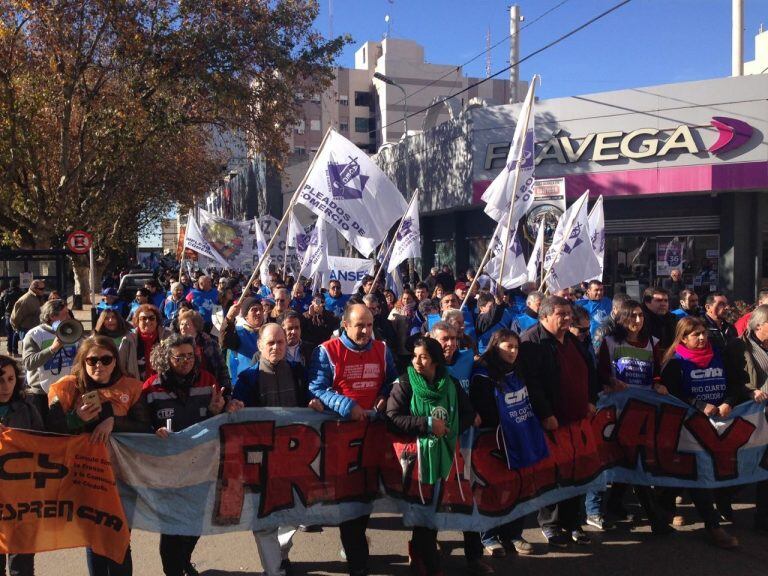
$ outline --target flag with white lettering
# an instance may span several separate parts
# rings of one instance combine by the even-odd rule
[[[536,238],[530,258],[527,267],[528,282],[537,282],[539,271],[539,266],[543,259],[544,245],[544,241],[546,226],[545,219],[542,219],[539,225]]]
[[[502,260],[502,246],[507,236],[506,228],[502,227],[496,239],[496,245],[494,248],[494,256],[485,267],[485,271],[493,281],[500,284],[506,289],[510,289],[523,285],[527,280],[527,268],[522,246],[519,240],[517,232],[511,232],[506,257],[504,261],[504,272],[502,276],[501,272]]]
[[[549,291],[555,291],[572,286],[595,276],[600,273],[600,265],[593,249],[589,233],[587,206],[589,191],[586,191],[561,217],[555,232],[553,242],[546,254],[544,266],[549,272],[547,279]]]
[[[534,76],[529,86],[529,90],[520,112],[505,166],[482,195],[482,199],[486,204],[485,213],[495,220],[500,222],[508,217],[509,209],[513,210],[510,222],[512,229],[531,207],[534,199],[533,189],[535,164],[534,135],[535,122],[534,105],[534,90],[538,76]],[[513,191],[516,170],[520,172],[517,178],[517,189]]]
[[[265,255],[268,243],[267,242],[258,219],[254,218],[251,229],[254,238],[253,243],[255,246],[257,253],[256,257],[260,259]],[[269,271],[270,256],[263,259],[260,269],[260,278],[261,282],[264,286],[268,286],[270,278]]]
[[[417,258],[421,256],[420,230],[418,206],[418,191],[416,191],[403,218],[395,239],[387,270],[390,274],[398,265],[409,258]]]
[[[406,211],[407,203],[398,189],[364,152],[332,129],[322,148],[318,151],[312,168],[307,177],[305,185],[299,192],[297,202],[304,205],[335,228],[365,256],[370,255],[387,234],[392,225]]]
[[[599,263],[600,273],[590,280],[594,279],[602,281],[604,266],[605,236],[605,228],[603,204],[603,196],[600,195],[589,214],[588,223],[589,221],[589,232],[592,246]]]

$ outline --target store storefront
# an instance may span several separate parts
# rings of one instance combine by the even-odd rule
[[[604,280],[611,291],[660,284],[669,276],[670,264],[682,269],[684,282],[704,293],[716,288],[731,291],[736,297],[753,299],[758,289],[768,282],[768,182],[768,76],[760,75],[675,84],[540,101],[536,105],[536,179],[561,180],[568,204],[588,189],[592,201],[603,195],[607,236]],[[460,271],[479,262],[495,224],[483,214],[481,195],[504,164],[520,105],[471,108],[450,132],[453,141],[447,143],[440,133],[427,134],[411,139],[411,179],[423,192],[424,266],[448,263]],[[397,178],[405,172],[383,161],[385,168]],[[444,166],[452,161],[454,172],[446,183]]]

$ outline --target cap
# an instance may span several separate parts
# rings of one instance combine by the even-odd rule
[[[248,314],[249,310],[255,305],[261,303],[261,298],[257,296],[250,296],[242,299],[241,305],[240,315],[244,317]]]
[[[118,291],[114,288],[110,287],[103,290],[102,293],[103,296],[118,296]]]
[[[461,289],[462,290],[466,290],[467,288],[467,287],[466,283],[462,282],[457,282],[455,285],[455,289],[457,290]]]

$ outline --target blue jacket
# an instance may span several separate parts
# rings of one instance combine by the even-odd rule
[[[321,345],[314,350],[308,373],[309,389],[310,395],[316,397],[328,408],[334,411],[344,418],[348,418],[356,403],[351,399],[335,391],[333,387],[335,367],[331,362],[326,349]],[[380,396],[387,397],[391,391],[392,383],[397,379],[398,374],[394,359],[390,349],[386,348],[385,354],[386,368],[385,380],[380,391]],[[340,337],[344,346],[353,351],[361,351],[370,349],[372,342],[361,349],[347,337],[346,333],[342,333]]]

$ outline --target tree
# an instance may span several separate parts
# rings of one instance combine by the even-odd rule
[[[134,242],[140,230],[174,205],[187,206],[206,193],[220,171],[223,160],[210,145],[214,131],[240,133],[270,161],[279,166],[287,150],[285,131],[298,120],[297,91],[319,92],[329,85],[333,72],[331,65],[347,39],[325,40],[311,28],[319,7],[313,0],[22,0],[0,0],[0,206],[0,233],[5,244],[33,248],[61,247],[68,232],[80,227],[93,233],[103,269],[105,253]],[[73,259],[77,276],[83,280],[87,271],[82,260]]]

